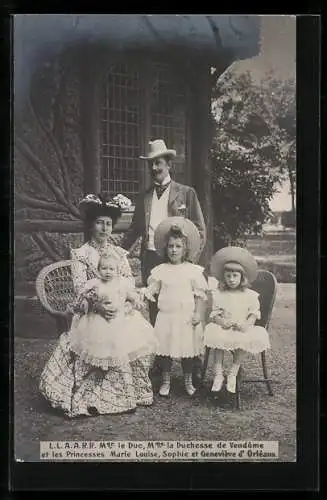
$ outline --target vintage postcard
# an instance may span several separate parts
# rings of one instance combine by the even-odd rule
[[[16,462],[228,462],[293,463],[297,462],[296,317],[296,155],[296,16],[287,15],[226,15],[20,14],[13,16],[14,156],[15,321],[14,326],[14,454]]]

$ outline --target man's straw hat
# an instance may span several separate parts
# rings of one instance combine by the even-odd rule
[[[165,142],[161,139],[156,139],[158,140],[150,141],[149,144],[149,151],[148,156],[140,156],[140,159],[147,160],[153,160],[160,157],[164,156],[175,157],[176,155],[176,150],[172,149],[167,149]]]

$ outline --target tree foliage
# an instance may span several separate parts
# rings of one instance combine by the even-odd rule
[[[282,181],[287,177],[291,182],[291,187],[295,188],[295,164],[296,142],[295,117],[295,90],[293,81],[278,81],[270,73],[258,84],[254,83],[249,73],[244,73],[238,76],[228,73],[216,82],[213,92],[212,119],[215,132],[211,153],[215,241],[216,248],[226,244],[243,244],[250,233],[260,234],[263,224],[270,214],[269,203]]]

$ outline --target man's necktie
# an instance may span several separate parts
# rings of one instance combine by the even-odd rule
[[[159,199],[170,184],[170,182],[167,183],[163,185],[155,185],[155,189],[157,194],[157,198]]]

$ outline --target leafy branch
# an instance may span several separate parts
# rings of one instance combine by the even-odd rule
[[[212,159],[212,184],[214,196],[214,207],[216,246],[245,239],[249,233],[260,233],[263,223],[270,214],[269,202],[287,174],[292,183],[291,189],[294,193],[295,179],[295,89],[293,81],[281,82],[269,75],[258,85],[253,82],[249,73],[237,75],[227,71],[213,88],[214,98],[212,108],[213,125],[216,131],[211,151]]]

